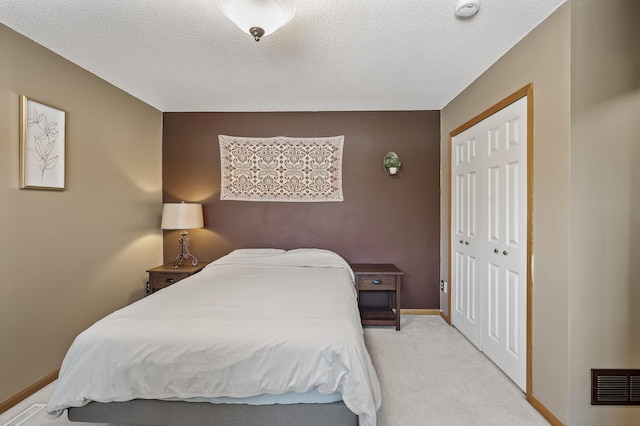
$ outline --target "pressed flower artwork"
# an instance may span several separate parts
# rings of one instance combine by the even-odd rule
[[[20,187],[28,189],[42,189],[65,190],[65,112],[55,108],[30,99],[25,96],[20,96],[20,107]]]

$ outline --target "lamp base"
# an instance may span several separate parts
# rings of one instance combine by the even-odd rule
[[[180,254],[176,258],[173,267],[174,269],[178,269],[179,267],[184,265],[185,259],[193,258],[191,262],[192,266],[197,266],[198,262],[197,258],[190,253],[188,248],[190,244],[190,238],[187,237],[187,230],[181,232],[181,237],[179,240],[179,245],[181,249]]]

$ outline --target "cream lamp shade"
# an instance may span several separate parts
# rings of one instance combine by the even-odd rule
[[[291,20],[295,12],[295,6],[292,0],[218,0],[217,3],[222,12],[243,31],[252,35],[257,42],[262,36],[271,34]]]
[[[192,259],[192,264],[195,268],[198,262],[197,258],[189,252],[190,239],[187,236],[187,229],[201,228],[204,227],[202,204],[180,202],[182,203],[164,203],[161,224],[162,229],[174,230],[178,229],[181,230],[181,237],[179,240],[180,254],[177,256],[173,266],[176,269],[184,265],[184,259]]]
[[[181,230],[199,228],[204,227],[202,204],[180,202],[182,203],[164,203],[163,208],[161,226],[162,229],[175,230]]]

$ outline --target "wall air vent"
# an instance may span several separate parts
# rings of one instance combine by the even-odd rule
[[[591,405],[640,405],[640,369],[592,369],[592,396]]]

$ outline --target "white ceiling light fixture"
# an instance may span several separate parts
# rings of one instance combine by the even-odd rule
[[[455,10],[455,15],[459,18],[469,18],[473,16],[478,12],[480,5],[480,0],[459,0],[456,5]]]
[[[295,12],[295,6],[292,0],[217,0],[218,6],[224,14],[242,30],[252,35],[257,43],[263,36],[271,34],[291,20]]]

